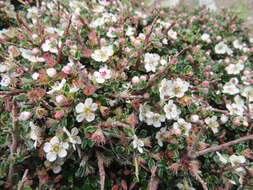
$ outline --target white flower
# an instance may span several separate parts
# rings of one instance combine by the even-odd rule
[[[61,83],[57,82],[54,84],[54,87],[53,85],[51,90],[46,93],[48,94],[52,94],[56,92],[56,91],[60,91],[63,87],[66,82],[66,79],[62,79]]]
[[[229,157],[229,161],[232,165],[233,166],[234,166],[245,163],[246,162],[246,158],[244,156],[240,156],[232,155]],[[245,170],[241,167],[237,168],[234,170],[238,172],[242,172]]]
[[[11,78],[7,75],[3,75],[1,76],[2,78],[0,82],[0,85],[6,87],[8,87],[9,86],[11,82]]]
[[[180,118],[173,124],[173,129],[176,130],[184,131],[184,135],[187,136],[188,136],[191,128],[191,123],[186,122],[184,119]]]
[[[146,53],[144,56],[144,58],[145,68],[147,72],[151,72],[149,71],[155,72],[160,60],[160,56],[158,54],[154,53]]]
[[[142,121],[146,120],[147,116],[146,118],[146,115],[150,110],[151,109],[150,106],[149,106],[145,104],[141,104],[139,107],[139,117],[140,121]]]
[[[2,62],[0,62],[0,73],[6,72],[8,69],[7,65]]]
[[[212,40],[210,40],[210,35],[208,33],[204,33],[201,37],[201,41],[202,40],[208,43]]]
[[[76,87],[78,86],[74,86],[70,88],[69,91],[70,93],[74,93],[79,91],[80,88]]]
[[[177,32],[176,32],[171,29],[170,29],[167,34],[168,34],[169,37],[175,40],[177,39]]]
[[[109,38],[116,38],[117,37],[115,33],[115,29],[116,30],[114,27],[110,27],[108,30],[107,35]]]
[[[58,53],[57,45],[55,43],[57,42],[53,41],[47,39],[42,45],[41,47],[44,52],[48,52],[48,51],[52,53]]]
[[[32,74],[32,78],[33,80],[37,80],[39,77],[39,73],[36,72]]]
[[[56,160],[58,158],[56,157],[63,158],[67,156],[67,150],[69,146],[68,143],[60,141],[58,137],[56,136],[49,141],[51,142],[46,142],[43,148],[46,153],[46,157],[49,162],[52,162]]]
[[[28,50],[26,49],[20,48],[21,54],[22,57],[30,61],[31,62],[45,62],[45,59],[41,57],[37,57],[39,56],[33,54],[32,50]]]
[[[253,100],[253,87],[251,86],[246,86],[246,87],[242,89],[242,96],[243,96],[249,100],[251,103]]]
[[[228,162],[228,158],[225,157],[218,152],[215,153],[218,155],[219,159],[223,164],[227,164]]]
[[[106,62],[109,58],[109,57],[113,55],[114,51],[113,53],[113,47],[111,46],[105,46],[100,49],[94,51],[91,55],[91,56],[95,61],[100,62]]]
[[[52,171],[56,174],[58,174],[62,169],[62,167],[61,167],[64,163],[63,159],[58,159],[54,162],[49,162],[47,159],[44,163],[44,165],[48,168],[52,169]]]
[[[229,82],[227,83],[223,86],[223,91],[222,92],[227,94],[234,95],[240,92],[240,91],[233,83]]]
[[[235,74],[233,75],[238,74],[244,69],[244,65],[242,63],[238,63],[236,64],[232,64],[228,65],[225,69],[226,70],[228,74]]]
[[[94,74],[95,79],[97,83],[104,83],[106,80],[111,78],[111,70],[107,69],[107,66],[100,68],[99,71],[95,71]]]
[[[220,54],[225,54],[226,53],[230,55],[231,53],[232,55],[232,50],[222,41],[223,42],[218,42],[220,43],[216,44],[215,49],[215,53]]]
[[[169,86],[167,93],[168,96],[172,97],[176,97],[180,98],[184,96],[184,93],[188,90],[189,86],[189,83],[179,78],[178,78],[174,80],[173,79],[172,85]]]
[[[42,137],[42,132],[43,132],[41,128],[33,124],[35,123],[31,122],[29,124],[31,128],[30,134],[29,134],[31,139],[35,141],[34,144],[35,149],[36,147],[38,142],[41,143],[43,138]]]
[[[212,133],[217,133],[218,131],[219,123],[217,121],[217,116],[211,116],[213,117],[209,117],[205,119],[205,123],[207,124],[209,128],[212,128],[210,129],[214,132]]]
[[[234,102],[237,104],[242,105],[240,106],[245,107],[244,102],[244,100],[238,95],[237,94],[234,98]]]
[[[164,122],[165,120],[165,116],[163,115],[158,114],[160,113],[148,112],[146,114],[147,119],[146,117],[146,122],[148,125],[152,125],[157,128],[160,127],[161,127],[161,122]]]
[[[39,11],[37,7],[31,7],[27,9],[27,16],[26,14],[27,18],[32,19],[34,19],[38,17],[39,16],[38,12],[39,14]]]
[[[63,130],[68,136],[68,141],[73,144],[73,147],[75,151],[76,149],[75,144],[80,144],[82,143],[81,139],[78,135],[79,132],[77,128],[75,127],[71,129],[71,134],[66,128],[65,126],[63,129]]]
[[[163,79],[161,82],[159,89],[160,94],[160,98],[163,100],[166,96],[170,96],[168,94],[169,89],[172,85],[172,81],[171,80]]]
[[[46,71],[47,75],[50,77],[54,77],[57,73],[57,71],[53,68],[48,68]]]
[[[170,119],[174,119],[176,120],[178,119],[181,112],[173,102],[174,101],[170,100],[169,101],[167,105],[166,103],[163,109],[164,110],[166,114],[166,118],[170,120]]]
[[[226,104],[226,107],[229,111],[230,115],[235,115],[242,116],[244,112],[244,108],[241,104],[237,104],[233,103],[234,104]]]
[[[135,135],[134,134],[133,147],[135,149],[136,149],[141,153],[143,153],[144,142],[142,140],[138,139],[139,138]]]
[[[93,113],[97,110],[98,106],[95,102],[94,104],[92,98],[88,98],[86,99],[84,104],[82,103],[80,103],[75,107],[76,111],[78,114],[76,118],[78,122],[82,122],[84,119],[88,122],[90,122],[94,120],[95,118],[95,114]]]
[[[239,40],[235,40],[234,42],[233,40],[233,44],[234,48],[241,50],[243,50],[244,47],[245,49],[246,44],[241,44]]]
[[[163,146],[163,141],[165,141],[170,134],[166,127],[164,127],[160,129],[160,131],[156,133],[156,138],[158,141],[159,146],[163,147],[161,146]]]
[[[133,36],[135,32],[135,28],[134,28],[130,26],[129,25],[126,31],[126,36]]]
[[[94,7],[92,11],[97,13],[101,13],[104,12],[105,8],[105,7],[101,5],[98,5],[94,6]]]
[[[89,26],[92,28],[97,28],[95,27],[101,26],[105,24],[105,18],[104,17],[100,17],[95,20],[91,22]]]

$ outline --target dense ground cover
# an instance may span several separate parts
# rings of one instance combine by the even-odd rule
[[[253,184],[252,177],[253,173],[252,162],[253,74],[252,67],[253,55],[253,40],[246,25],[233,12],[227,11],[217,14],[209,12],[204,9],[158,9],[152,10],[142,7],[142,3],[130,3],[126,1],[95,1],[73,0],[51,1],[46,0],[27,3],[22,1],[18,8],[7,1],[0,3],[2,24],[0,32],[0,75],[0,187],[4,189],[76,189],[124,189],[181,189],[185,190],[202,189],[251,189]]]

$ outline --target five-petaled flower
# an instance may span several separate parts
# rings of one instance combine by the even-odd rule
[[[94,120],[95,118],[95,111],[97,110],[98,106],[95,102],[94,104],[92,98],[87,98],[85,101],[85,103],[79,103],[76,107],[75,109],[78,114],[76,118],[76,119],[78,122],[82,122],[84,119],[88,122],[90,122]]]

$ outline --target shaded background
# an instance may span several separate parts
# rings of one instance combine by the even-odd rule
[[[230,8],[234,10],[239,13],[241,17],[245,19],[247,23],[251,24],[251,28],[253,25],[253,0],[145,0],[146,4],[151,6],[152,5],[164,7],[176,7],[186,5],[192,7],[201,6],[205,6],[209,8],[214,11],[219,11],[224,8]]]

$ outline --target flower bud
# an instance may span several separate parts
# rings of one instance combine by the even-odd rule
[[[63,105],[65,102],[66,104],[66,100],[67,101],[65,96],[63,95],[59,95],[57,96],[56,97],[56,101],[58,104]]]
[[[62,68],[62,72],[64,72],[66,74],[70,74],[72,69],[71,66],[67,65]]]
[[[199,120],[199,116],[195,114],[196,115],[191,115],[190,119],[191,121],[192,122],[197,123]]]
[[[135,84],[139,83],[140,82],[140,78],[138,76],[134,76],[132,79],[132,83]]]
[[[223,124],[227,122],[228,121],[228,117],[227,116],[223,114],[220,119]]]
[[[54,77],[56,74],[57,73],[55,69],[53,68],[48,68],[46,71],[47,75],[50,77]]]
[[[56,111],[55,115],[53,116],[57,119],[63,118],[62,117],[64,114],[64,110],[59,110],[61,111]]]
[[[31,118],[32,114],[33,113],[26,111],[22,111],[24,112],[21,112],[18,118],[18,120],[23,121],[25,121]]]

